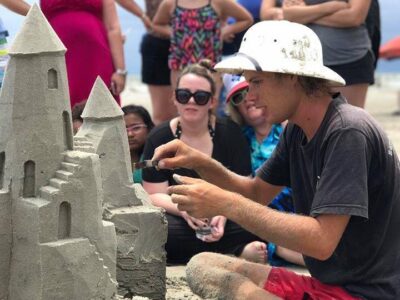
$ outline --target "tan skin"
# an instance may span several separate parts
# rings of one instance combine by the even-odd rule
[[[330,27],[343,28],[357,27],[364,23],[367,15],[371,0],[359,0],[339,1],[331,1],[319,4],[307,6],[306,5],[284,6],[280,8],[275,7],[275,0],[263,0],[260,12],[261,19],[265,20],[284,19],[303,24],[314,23]],[[363,108],[365,105],[368,84],[355,84],[338,88],[335,89],[340,92],[346,97],[350,104]]]
[[[114,0],[102,0],[103,4],[103,22],[106,29],[108,39],[114,67],[117,69],[125,70],[125,62],[124,57],[122,36],[118,17]],[[27,14],[31,6],[26,2],[22,0],[0,0],[0,3],[12,10],[23,15]],[[126,76],[114,72],[111,77],[111,84],[110,88],[113,94],[117,96],[121,93],[125,86]]]
[[[18,14],[25,16],[28,12],[30,8],[30,5],[26,2],[22,0],[0,0],[0,4],[4,5],[6,7],[10,10]]]

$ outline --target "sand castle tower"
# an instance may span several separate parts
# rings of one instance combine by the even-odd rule
[[[114,224],[102,220],[102,209],[103,195],[99,155],[73,151],[73,144],[64,53],[66,49],[53,31],[38,7],[34,4],[10,50],[10,57],[0,97],[0,299],[20,300],[33,299],[112,299],[116,291],[115,271],[116,241]]]
[[[140,184],[133,184],[128,141],[122,110],[117,104],[102,80],[97,78],[82,115],[84,122],[74,139],[74,149],[98,154],[100,158],[102,183],[104,194],[104,218],[114,223],[117,233],[117,279],[119,286],[119,295],[130,294],[144,296],[154,299],[165,299],[165,254],[164,247],[167,237],[167,225],[164,213],[149,203],[147,195]]]

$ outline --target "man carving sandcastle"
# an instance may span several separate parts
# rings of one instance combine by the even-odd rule
[[[270,123],[278,123],[288,119],[288,124],[274,153],[253,179],[234,174],[212,159],[176,140],[157,148],[152,159],[159,160],[158,168],[172,168],[182,167],[194,169],[204,180],[174,175],[181,185],[168,187],[173,201],[178,204],[178,208],[197,218],[209,218],[215,215],[223,215],[264,239],[302,253],[312,277],[302,277],[283,268],[275,268],[213,253],[202,253],[192,258],[187,267],[187,279],[192,291],[205,298],[230,299],[322,299],[400,299],[400,236],[397,231],[400,225],[400,163],[394,148],[384,132],[371,116],[363,110],[349,105],[341,95],[334,93],[334,87],[346,84],[340,76],[322,64],[322,49],[318,37],[306,26],[285,21],[267,21],[258,23],[249,29],[244,37],[238,54],[216,65],[218,71],[233,73],[243,72],[258,107],[265,107]],[[296,215],[275,211],[265,206],[280,190],[282,186],[291,186],[293,192]]]

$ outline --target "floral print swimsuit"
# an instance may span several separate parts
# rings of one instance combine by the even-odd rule
[[[180,70],[190,64],[196,63],[200,60],[205,58],[210,60],[215,63],[220,61],[222,53],[221,30],[221,23],[218,15],[212,6],[210,0],[208,4],[202,7],[193,9],[183,8],[178,5],[178,0],[176,0],[176,6],[171,23],[173,34],[171,38],[171,42],[169,60],[169,66],[171,70]]]

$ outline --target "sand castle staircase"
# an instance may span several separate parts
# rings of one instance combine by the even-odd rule
[[[75,203],[71,204],[72,210],[69,217],[74,216],[74,212],[73,207],[82,205],[87,207],[79,207],[85,212],[79,215],[79,209],[77,210],[78,214],[73,219],[81,221],[89,216],[87,211],[91,211],[97,218],[97,228],[91,228],[90,223],[96,223],[94,219],[87,222],[86,226],[80,222],[82,228],[67,227],[69,224],[58,224],[58,238],[63,237],[66,239],[60,239],[54,242],[49,242],[41,245],[54,246],[57,244],[66,244],[70,241],[75,244],[78,243],[83,245],[87,248],[84,252],[88,253],[92,256],[92,260],[97,260],[102,269],[96,271],[102,273],[100,282],[106,287],[111,285],[115,288],[116,284],[115,275],[115,245],[106,245],[111,236],[115,238],[115,231],[113,223],[102,220],[102,203],[97,203],[93,208],[93,197],[90,197],[91,202],[86,200],[85,193],[78,191],[76,195],[82,195],[82,198],[78,196]],[[85,138],[74,138],[74,151],[68,151],[64,152],[64,160],[61,162],[60,167],[55,173],[54,177],[49,180],[48,185],[44,186],[39,189],[39,194],[41,198],[49,203],[54,201],[58,202],[70,199],[67,195],[75,194],[70,189],[76,189],[77,181],[81,180],[83,173],[87,173],[87,167],[88,162],[95,166],[89,169],[95,170],[99,168],[98,156],[95,152],[92,143]],[[93,191],[88,191],[88,194],[93,195]],[[100,179],[97,185],[101,184]],[[59,209],[62,209],[62,202]],[[94,173],[92,179],[96,177]],[[101,200],[101,197],[95,197]]]

